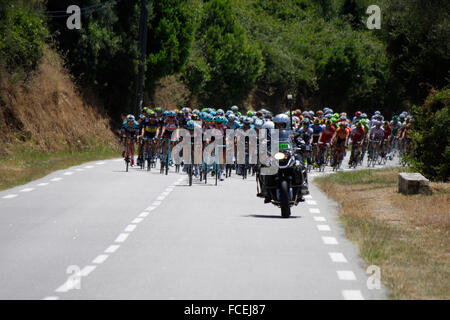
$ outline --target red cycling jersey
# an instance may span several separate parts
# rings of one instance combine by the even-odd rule
[[[329,126],[331,127],[325,127],[323,131],[322,132],[321,138],[320,138],[319,142],[324,143],[329,143],[331,140],[336,130],[334,126]]]
[[[384,138],[387,139],[392,133],[392,127],[390,126],[388,126],[384,128]]]

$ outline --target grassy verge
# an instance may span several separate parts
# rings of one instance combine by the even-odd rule
[[[17,149],[11,156],[0,158],[0,190],[11,188],[15,186],[24,184],[33,180],[38,179],[54,171],[63,169],[90,161],[120,157],[120,151],[118,147],[104,146],[98,145],[83,151],[72,151],[47,153],[28,151],[24,149]]]
[[[406,196],[398,193],[398,173],[401,169],[371,170],[344,172],[315,179],[315,183],[331,197],[340,204],[340,218],[348,238],[359,246],[361,256],[368,265],[378,265],[381,269],[381,280],[390,289],[390,299],[450,299],[450,214],[449,210],[450,196],[450,183],[431,183],[432,195],[416,195]]]

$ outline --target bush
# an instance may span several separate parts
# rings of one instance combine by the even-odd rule
[[[432,91],[422,107],[413,107],[415,119],[412,126],[411,137],[411,154],[413,166],[428,178],[432,180],[448,181],[450,176],[450,145],[449,141],[450,133],[450,89],[445,89],[441,91]]]
[[[23,71],[28,72],[34,69],[43,55],[43,45],[48,36],[48,32],[44,23],[40,18],[17,8],[8,7],[4,2],[1,4],[0,25],[0,68],[8,72],[23,73]]]

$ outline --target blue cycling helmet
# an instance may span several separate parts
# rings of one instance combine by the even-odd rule
[[[189,120],[186,125],[187,129],[190,130],[194,130],[195,126],[195,122],[193,120]]]

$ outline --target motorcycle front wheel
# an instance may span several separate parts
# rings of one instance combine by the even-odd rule
[[[289,218],[291,214],[291,212],[289,204],[289,188],[288,183],[286,180],[282,180],[280,186],[280,200],[281,214],[283,218]]]

